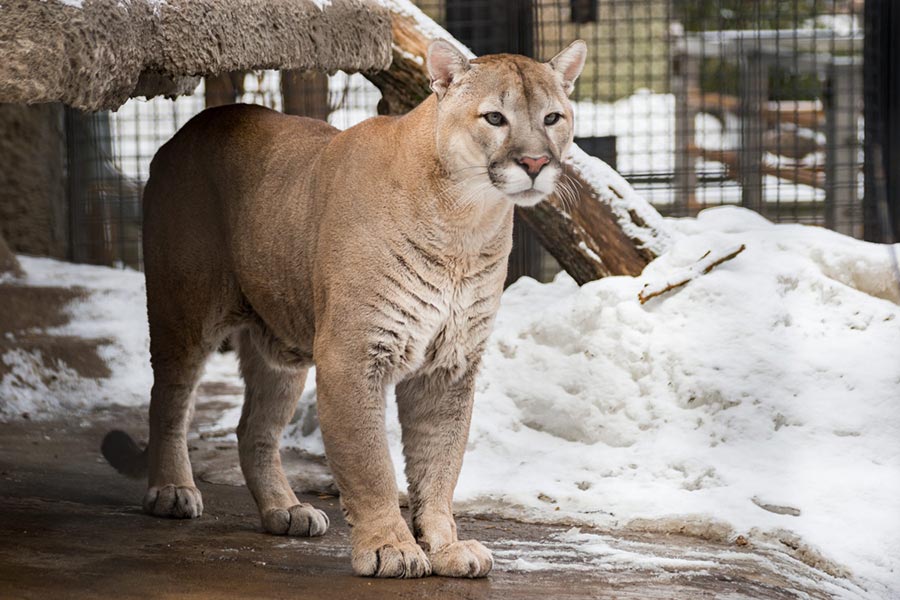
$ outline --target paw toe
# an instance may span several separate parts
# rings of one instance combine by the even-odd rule
[[[475,540],[466,540],[452,543],[429,556],[434,574],[449,577],[458,577],[477,578],[484,577],[491,571],[493,564],[491,552],[484,546]]]
[[[196,487],[190,486],[177,486],[169,484],[162,486],[154,486],[149,488],[144,498],[143,505],[144,511],[155,516],[177,518],[197,518],[201,516],[203,511],[202,495]]]
[[[264,513],[262,520],[265,530],[276,535],[286,535],[308,537],[320,536],[325,534],[329,525],[329,519],[324,512],[315,508],[309,504],[298,504],[286,509],[280,508],[270,510]]]
[[[353,552],[352,562],[354,570],[358,575],[388,578],[419,578],[431,574],[431,566],[426,555],[418,545],[409,542],[396,544],[386,544],[374,550]]]

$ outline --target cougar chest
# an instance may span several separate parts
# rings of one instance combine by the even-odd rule
[[[474,254],[457,249],[448,252],[446,247],[416,239],[409,234],[388,251],[392,260],[385,260],[380,278],[373,280],[373,292],[369,306],[372,316],[369,355],[372,360],[370,374],[387,382],[397,382],[414,374],[436,374],[456,379],[468,372],[477,361],[499,303],[508,249],[502,243]]]
[[[421,369],[423,373],[442,372],[452,379],[458,379],[468,370],[470,353],[480,340],[472,340],[472,328],[471,307],[476,299],[472,289],[458,286],[449,290],[443,317],[428,339]]]

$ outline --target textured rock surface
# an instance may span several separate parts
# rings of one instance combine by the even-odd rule
[[[331,71],[367,71],[387,68],[391,60],[391,18],[386,8],[361,0],[333,0],[322,8],[313,0],[165,0],[88,0],[73,2],[14,0],[0,6],[0,103],[63,102],[84,110],[115,109],[131,96],[176,95],[194,87],[199,76],[237,70],[272,68]]]
[[[64,258],[68,248],[68,217],[66,206],[64,171],[65,167],[63,119],[63,107],[57,103],[34,106],[0,104],[0,234],[15,252]]]

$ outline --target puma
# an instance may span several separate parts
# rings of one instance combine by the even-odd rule
[[[468,436],[475,377],[501,296],[511,244],[514,205],[532,206],[555,192],[573,135],[573,112],[568,97],[585,62],[586,45],[577,40],[546,64],[516,55],[490,55],[470,61],[448,41],[434,41],[426,58],[433,94],[406,116],[372,118],[343,132],[317,120],[288,116],[260,107],[239,105],[208,109],[190,121],[155,155],[145,193],[144,249],[152,370],[149,447],[143,452],[121,431],[108,434],[103,453],[119,471],[149,475],[143,509],[154,516],[198,518],[204,509],[189,463],[187,433],[193,410],[192,397],[207,357],[233,334],[246,387],[243,411],[237,431],[241,466],[267,532],[318,537],[330,526],[324,512],[298,501],[283,472],[279,455],[279,437],[292,415],[310,366],[317,367],[318,411],[326,453],[352,533],[352,567],[357,574],[377,577],[484,576],[492,569],[492,554],[476,540],[458,540],[451,504]],[[413,532],[400,513],[396,483],[385,435],[385,389],[396,384]]]

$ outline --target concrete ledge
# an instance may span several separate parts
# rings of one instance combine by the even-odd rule
[[[196,87],[197,77],[229,71],[266,68],[335,71],[367,71],[387,69],[391,61],[391,23],[389,10],[366,0],[76,0],[14,0],[0,5],[0,102],[23,103],[62,102],[84,110],[116,109],[131,96],[177,95]]]

